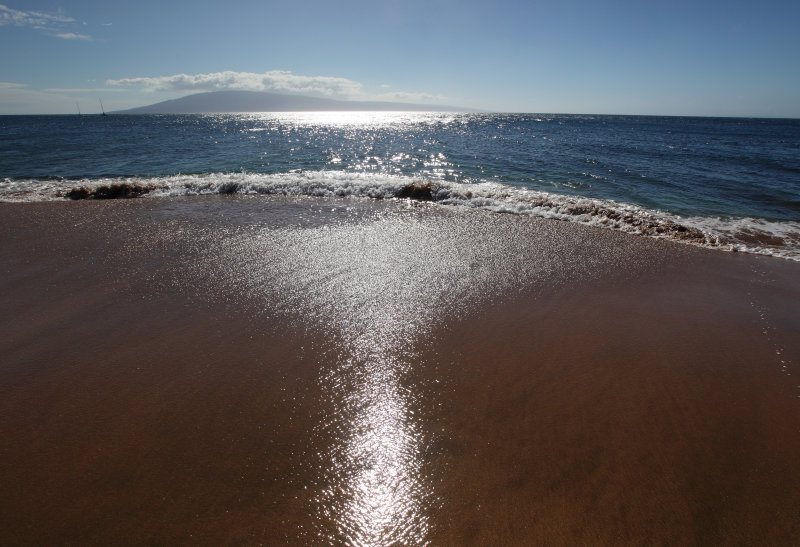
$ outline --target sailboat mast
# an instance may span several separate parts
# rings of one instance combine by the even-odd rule
[[[78,116],[81,116],[81,112],[80,110],[79,103],[80,102],[76,101],[76,105],[78,113]]]
[[[98,99],[101,107],[102,116],[106,116],[106,114],[104,110],[103,104],[101,99]]]

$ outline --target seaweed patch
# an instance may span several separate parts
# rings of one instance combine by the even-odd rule
[[[158,188],[154,185],[150,185],[137,183],[117,183],[95,187],[75,187],[65,193],[64,197],[73,200],[96,199],[123,199],[140,197]]]
[[[435,187],[433,181],[422,182],[424,181],[414,181],[412,183],[402,186],[396,191],[395,196],[399,198],[406,198],[421,201],[433,201]]]

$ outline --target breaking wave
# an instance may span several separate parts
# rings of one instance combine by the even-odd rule
[[[468,184],[443,181],[428,181],[405,176],[337,171],[297,172],[276,174],[236,173],[216,173],[197,175],[175,175],[160,177],[122,177],[72,180],[55,177],[28,179],[5,179],[0,182],[0,202],[11,202],[185,196],[220,194],[261,194],[324,197],[350,197],[380,199],[407,199],[568,221],[657,238],[679,241],[704,247],[768,255],[800,262],[800,222],[771,222],[763,219],[743,218],[682,217],[625,203],[550,193],[490,182]]]

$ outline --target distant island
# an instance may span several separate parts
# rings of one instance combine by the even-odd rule
[[[407,103],[365,101],[347,101],[267,92],[245,91],[217,91],[189,95],[181,98],[161,102],[146,106],[112,112],[116,114],[180,114],[203,113],[253,112],[333,111],[441,111],[448,112],[471,111],[470,109],[439,105],[428,105]]]

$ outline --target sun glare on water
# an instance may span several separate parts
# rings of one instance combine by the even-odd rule
[[[323,111],[321,112],[296,112],[254,113],[250,115],[255,119],[263,120],[267,122],[278,122],[290,125],[303,126],[348,127],[372,128],[387,127],[417,123],[446,123],[456,118],[459,114],[430,112],[382,111]]]

